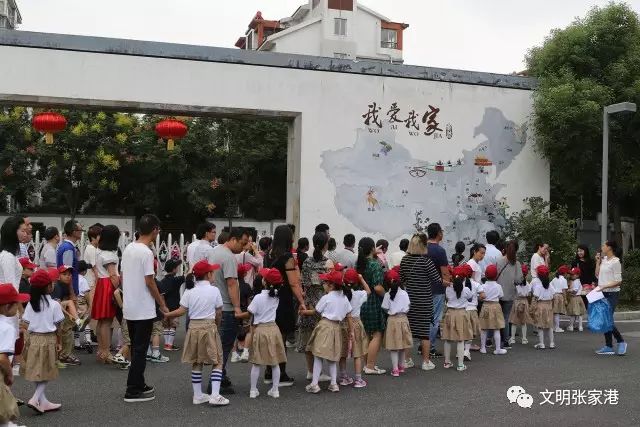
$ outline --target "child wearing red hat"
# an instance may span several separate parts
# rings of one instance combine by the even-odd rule
[[[527,324],[532,324],[533,321],[530,315],[529,298],[531,294],[531,285],[526,280],[528,272],[528,265],[522,264],[523,281],[516,286],[516,297],[509,316],[509,321],[512,325],[511,330],[511,336],[509,340],[509,344],[515,344],[516,340],[515,338],[517,326],[521,325],[521,341],[523,345],[528,344],[527,335]]]
[[[27,405],[38,414],[59,410],[62,405],[48,401],[45,392],[47,384],[58,377],[57,350],[61,349],[60,340],[61,326],[65,318],[62,308],[59,302],[51,298],[54,287],[49,273],[44,270],[38,270],[30,277],[30,299],[21,321],[27,325],[27,334],[23,356],[24,361],[21,366],[21,375],[28,381],[34,382],[36,386],[34,394]]]
[[[478,297],[483,293],[483,289],[481,281],[476,281],[474,277],[478,279],[477,272],[470,263],[459,265],[463,270],[458,272],[465,278],[465,287],[471,290],[472,296],[466,303],[466,314],[469,318],[473,334],[471,339],[467,340],[464,345],[464,359],[470,361],[472,346],[474,350],[479,350],[478,346],[473,344],[473,340],[480,337],[480,331],[478,309]],[[480,252],[475,252],[474,256],[478,254]]]
[[[17,336],[14,325],[6,319],[16,316],[21,304],[28,302],[30,298],[28,294],[18,293],[12,284],[0,284],[0,371],[3,381],[0,385],[0,425],[15,426],[13,422],[18,418],[19,413],[16,401],[9,388],[13,383],[13,370],[11,366],[10,356],[13,356]]]
[[[499,304],[499,299],[504,296],[502,286],[496,280],[498,276],[497,266],[494,263],[486,267],[485,274],[486,281],[483,285],[484,296],[480,298],[483,302],[479,318],[481,333],[481,347],[480,352],[486,355],[486,342],[489,330],[493,330],[493,336],[495,348],[494,355],[503,355],[507,353],[506,349],[501,348],[501,340],[500,331],[505,325],[504,315]]]
[[[191,379],[193,390],[193,405],[199,405],[205,403],[215,406],[224,406],[229,404],[229,400],[220,395],[220,386],[222,378],[222,371],[223,357],[221,340],[218,330],[222,313],[223,302],[219,289],[214,284],[214,272],[221,267],[217,264],[210,264],[205,260],[201,260],[192,267],[192,275],[187,276],[186,289],[180,301],[180,307],[166,314],[165,317],[170,318],[182,316],[188,312],[190,320],[187,334],[185,339],[182,357],[182,363],[192,364]],[[210,376],[212,392],[211,396],[202,393],[202,372],[204,364],[212,364],[213,368]]]
[[[251,341],[250,322],[248,322],[248,318],[238,323],[238,333],[237,338],[231,353],[231,357],[230,361],[233,363],[242,362],[248,362],[249,358],[249,349],[245,343]],[[237,270],[238,274],[238,280],[240,296],[240,308],[242,312],[246,312],[250,302],[252,291],[251,287],[245,279],[250,271],[253,271],[253,266],[247,262],[243,264],[238,264]]]
[[[474,292],[471,279],[474,271],[469,264],[456,267],[452,270],[453,286],[446,287],[447,310],[441,326],[442,339],[444,340],[444,355],[445,359],[444,366],[445,370],[453,366],[450,358],[452,341],[456,343],[457,371],[463,371],[468,368],[463,364],[465,353],[465,342],[471,342],[473,335],[472,324],[467,307],[469,300],[473,299],[474,293],[478,293],[478,286]],[[485,296],[480,291],[480,297]]]
[[[538,349],[545,349],[544,335],[546,330],[548,335],[551,349],[555,348],[554,338],[553,317],[553,309],[554,289],[551,287],[549,277],[549,268],[545,265],[541,265],[536,268],[537,276],[531,282],[533,295],[532,304],[534,325],[539,329],[538,332],[539,343],[534,346]]]
[[[79,366],[81,363],[79,359],[73,355],[74,343],[74,334],[73,329],[82,324],[82,322],[79,318],[76,305],[76,296],[73,290],[72,277],[73,267],[62,265],[57,270],[57,279],[50,297],[59,302],[65,315],[65,319],[61,327],[61,333],[62,347],[59,353],[59,359],[62,364],[69,366]],[[53,272],[49,274],[52,276]]]
[[[413,347],[413,341],[407,316],[410,306],[410,302],[408,294],[402,286],[399,273],[395,268],[385,273],[385,280],[390,290],[383,296],[382,309],[386,311],[388,315],[387,324],[384,340],[386,349],[390,351],[392,366],[391,375],[396,377],[405,372],[405,349]]]
[[[18,292],[28,294],[30,288],[29,279],[37,267],[28,257],[23,257],[18,260],[22,268],[22,277],[20,281]],[[13,356],[14,375],[19,375],[19,371],[22,359],[22,352],[24,345],[24,332],[20,329],[18,336],[18,340],[16,341],[14,357]],[[23,314],[23,307],[19,307],[18,311],[18,315]]]
[[[581,271],[579,267],[575,267],[569,272],[571,281],[571,286],[567,292],[567,296],[568,300],[566,314],[571,317],[567,331],[574,332],[574,323],[578,331],[583,331],[582,318],[586,313],[586,309],[580,293],[582,289],[582,285],[580,279]]]
[[[554,333],[563,333],[564,331],[560,326],[560,315],[566,314],[566,302],[565,293],[568,288],[568,283],[565,276],[569,271],[569,267],[565,265],[562,265],[557,269],[555,277],[551,282],[551,286],[554,292],[553,304],[554,324]]]
[[[329,368],[331,380],[328,390],[332,392],[339,392],[337,381],[337,363],[340,359],[342,351],[342,336],[340,323],[346,318],[348,323],[349,336],[352,337],[353,329],[350,312],[353,308],[343,291],[343,273],[335,270],[328,273],[319,275],[327,294],[322,297],[313,309],[301,310],[299,314],[310,316],[317,313],[321,315],[321,319],[314,329],[308,342],[306,350],[311,352],[314,357],[312,380],[310,384],[306,386],[306,391],[310,393],[317,393],[321,390],[318,384],[322,366],[323,360],[327,361]]]
[[[281,332],[275,322],[277,309],[279,302],[278,293],[284,281],[283,277],[278,269],[263,268],[258,270],[263,282],[263,287],[260,293],[255,296],[247,308],[247,312],[242,314],[239,318],[247,319],[252,315],[252,323],[251,346],[249,352],[249,361],[252,365],[250,377],[250,398],[257,398],[260,394],[257,387],[257,383],[260,376],[261,366],[270,366],[272,370],[272,388],[266,393],[273,398],[279,398],[280,364],[287,361],[284,344]]]

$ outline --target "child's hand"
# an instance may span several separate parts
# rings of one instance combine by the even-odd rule
[[[56,352],[59,353],[62,351],[62,344],[58,342],[57,344],[56,342]]]

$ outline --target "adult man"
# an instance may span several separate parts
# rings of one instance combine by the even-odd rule
[[[168,310],[155,282],[154,256],[150,246],[156,239],[160,231],[160,220],[154,215],[146,214],[138,222],[139,236],[137,240],[129,244],[125,249],[122,256],[121,267],[122,273],[121,277],[123,296],[123,316],[126,320],[131,341],[131,364],[129,370],[127,382],[127,388],[124,399],[125,402],[136,402],[149,401],[155,399],[155,389],[145,383],[146,354],[152,334],[153,322],[157,318],[156,303],[161,313],[167,313]]]
[[[65,239],[59,246],[57,250],[57,267],[65,266],[70,266],[73,268],[72,273],[72,280],[73,294],[70,299],[75,300],[78,293],[78,271],[79,251],[76,245],[82,236],[83,228],[76,220],[70,220],[65,223],[64,227]]]
[[[409,239],[402,239],[399,244],[399,251],[394,252],[387,256],[389,269],[391,269],[396,266],[399,266],[403,257],[405,256],[409,245]]]
[[[44,269],[53,268],[57,268],[57,249],[60,242],[60,237],[58,229],[55,227],[47,227],[43,233],[43,237],[46,242],[41,248],[40,251],[39,267]]]
[[[428,252],[427,256],[432,260],[435,266],[439,269],[444,286],[437,284],[432,286],[433,302],[433,317],[430,330],[431,357],[440,357],[443,355],[437,352],[435,347],[437,336],[437,332],[439,327],[445,304],[445,286],[450,283],[450,274],[448,270],[448,260],[445,249],[441,247],[439,243],[443,240],[443,230],[439,223],[432,223],[427,227],[428,243],[427,247]]]
[[[208,258],[209,264],[217,264],[222,267],[216,271],[214,284],[220,291],[223,300],[222,317],[220,327],[220,334],[223,351],[223,380],[221,385],[223,394],[234,394],[232,385],[226,374],[226,364],[238,332],[237,321],[235,316],[241,314],[239,286],[237,278],[237,261],[236,254],[241,253],[249,241],[249,232],[242,228],[230,228],[229,237],[225,243],[215,248]]]
[[[487,232],[485,236],[487,241],[485,256],[479,264],[481,268],[483,277],[487,266],[497,263],[503,256],[501,251],[496,246],[500,240],[500,236],[498,232],[494,230],[490,230],[492,231]]]
[[[549,246],[545,243],[539,242],[535,246],[535,252],[532,256],[530,264],[530,271],[533,278],[537,278],[538,277],[536,269],[541,265],[549,266],[548,261],[548,250]]]
[[[187,261],[191,267],[200,260],[208,259],[213,249],[212,243],[215,242],[216,236],[216,226],[212,223],[206,222],[199,225],[196,230],[196,240],[188,245],[187,250]]]
[[[354,250],[356,239],[353,234],[346,234],[343,239],[344,249],[336,254],[338,262],[346,268],[354,268],[357,260],[357,256]]]

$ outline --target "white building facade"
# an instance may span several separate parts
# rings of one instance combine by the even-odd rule
[[[392,21],[388,18],[368,8],[356,0],[311,0],[306,4],[301,6],[290,16],[277,21],[265,20],[260,12],[253,18],[244,36],[238,39],[235,46],[243,49],[340,58],[358,60],[373,60],[397,63],[403,63],[403,32],[409,25]]]
[[[11,30],[16,29],[18,25],[22,23],[22,19],[16,2],[15,0],[0,0],[0,29],[9,29]]]

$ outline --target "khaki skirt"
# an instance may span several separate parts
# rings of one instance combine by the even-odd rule
[[[217,365],[223,363],[223,355],[221,341],[214,319],[190,319],[189,328],[185,339],[182,357],[182,362],[190,364],[208,364]]]
[[[307,344],[306,351],[310,352],[315,356],[331,361],[335,362],[339,361],[342,353],[342,335],[340,322],[329,320],[323,317],[314,329]]]
[[[413,346],[413,341],[409,322],[407,316],[403,313],[388,316],[384,339],[384,345],[387,350],[404,350]]]
[[[581,296],[577,295],[571,295],[569,299],[567,306],[566,314],[570,316],[582,316],[586,314],[585,306]]]
[[[514,325],[524,325],[533,323],[530,314],[530,309],[527,297],[517,297],[512,306],[511,311],[509,317],[509,322]]]
[[[564,294],[560,293],[561,294],[554,294],[553,301],[553,314],[565,314],[566,310],[566,308],[565,303],[566,305]]]
[[[480,330],[497,330],[501,329],[505,327],[505,323],[504,318],[501,307],[499,303],[495,301],[484,301],[482,305],[479,322],[480,322]]]
[[[27,381],[34,382],[52,381],[58,377],[57,357],[56,346],[56,333],[38,333],[30,332],[25,335],[25,346],[22,354],[24,359],[20,368],[20,373]]]
[[[472,313],[476,314],[476,320],[477,318],[477,311],[472,312],[462,308],[451,308],[449,307],[441,324],[441,335],[443,340],[450,341],[467,341],[473,339],[474,334],[473,332],[471,320]]]
[[[369,340],[363,324],[360,318],[352,318],[352,320],[354,331],[354,340],[352,344],[352,358],[358,358],[363,357],[367,355],[368,351]]]
[[[477,309],[474,308],[474,310],[466,310],[466,314],[469,319],[471,326],[472,333],[474,338],[478,337],[480,334],[480,329],[479,318]]]
[[[15,398],[10,391],[10,390],[4,383],[0,383],[0,424],[4,425],[11,421],[15,421],[19,416],[19,412]]]
[[[535,305],[535,309],[534,322],[535,326],[539,328],[544,329],[552,328],[553,322],[553,303],[551,300],[541,301],[539,299]]]
[[[255,326],[252,337],[251,346],[249,350],[249,362],[256,365],[267,366],[274,366],[287,361],[284,344],[282,339],[282,335],[278,327],[274,321],[269,323],[259,324]]]

